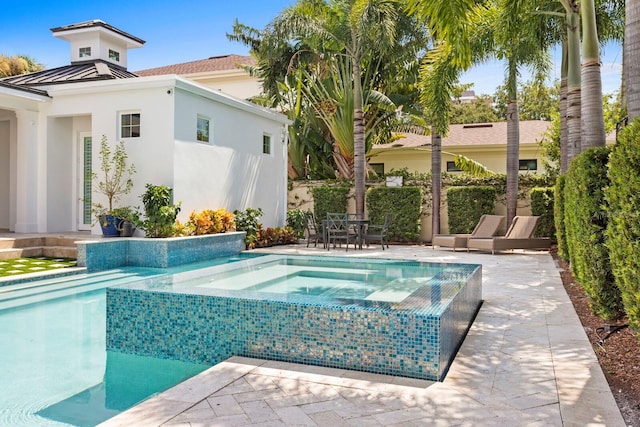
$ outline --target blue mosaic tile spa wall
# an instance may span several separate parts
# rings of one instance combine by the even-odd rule
[[[101,271],[126,266],[165,268],[208,260],[213,258],[234,255],[239,253],[245,249],[245,232],[232,232],[219,234],[159,239],[135,238],[126,238],[104,239],[97,241],[85,241],[77,243],[78,253],[78,265],[86,267],[89,272]]]
[[[436,287],[426,286],[419,291],[430,295],[412,295],[401,303],[387,303],[374,307],[364,307],[355,300],[350,304],[320,304],[238,298],[121,288],[107,289],[107,349],[123,352],[199,363],[216,364],[234,355],[261,358],[433,380],[442,379],[481,302],[481,271],[479,267],[440,317],[432,315],[429,310],[413,304],[427,296],[429,300],[438,301]]]

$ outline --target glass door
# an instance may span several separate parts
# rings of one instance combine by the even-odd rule
[[[91,209],[92,201],[92,138],[90,133],[81,133],[78,146],[78,187],[79,193],[78,216],[78,230],[90,230],[93,221]]]

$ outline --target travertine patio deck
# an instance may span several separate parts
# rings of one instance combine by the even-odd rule
[[[476,263],[483,265],[483,305],[444,382],[438,383],[340,370],[234,357],[106,422],[100,426],[333,426],[399,425],[470,426],[621,426],[625,425],[591,346],[561,282],[558,270],[548,252],[516,252],[493,255],[477,252],[454,252],[421,246],[393,246],[384,252],[377,246],[360,251],[326,250],[299,245],[266,250],[270,252],[413,259],[426,261]]]

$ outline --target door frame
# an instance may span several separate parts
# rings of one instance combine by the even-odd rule
[[[91,230],[94,222],[91,211],[92,195],[92,184],[89,183],[88,199],[85,193],[85,176],[87,172],[85,169],[85,142],[86,138],[90,139],[89,161],[93,159],[92,147],[93,149],[92,132],[78,132],[76,168],[77,173],[76,180],[76,193],[77,197],[76,216],[77,229],[86,231]],[[85,221],[88,217],[88,223]],[[90,165],[92,169],[92,161]],[[86,216],[88,208],[88,216]]]

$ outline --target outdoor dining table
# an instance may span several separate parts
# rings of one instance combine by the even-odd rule
[[[362,249],[363,237],[365,233],[366,226],[370,224],[370,219],[361,219],[357,218],[356,214],[347,214],[347,230],[352,228],[355,232],[356,243],[354,244],[354,248]],[[328,245],[328,230],[328,222],[326,219],[321,222],[324,243]]]
[[[363,238],[365,231],[366,226],[370,224],[370,220],[366,219],[350,218],[351,214],[350,213],[347,222],[349,227],[353,226],[356,233],[356,242],[359,249],[362,249]]]

